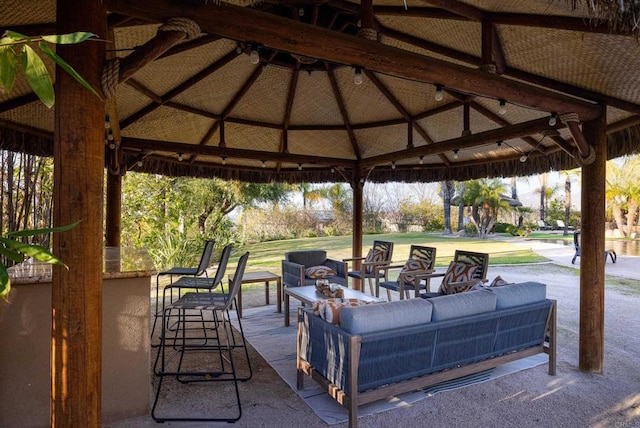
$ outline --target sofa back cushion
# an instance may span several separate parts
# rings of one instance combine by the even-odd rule
[[[403,300],[356,307],[347,307],[342,309],[340,316],[340,327],[344,330],[351,334],[362,334],[391,329],[401,328],[430,322],[432,317],[432,306],[429,300],[422,299],[409,299]]]
[[[293,251],[285,253],[285,260],[295,263],[300,264],[307,267],[315,266],[323,264],[327,258],[326,251],[324,250],[302,250],[298,251]]]
[[[546,285],[538,282],[526,282],[522,283],[512,284],[498,287],[491,287],[490,291],[496,294],[497,300],[496,309],[504,309],[527,304],[543,301],[546,299]]]
[[[440,321],[488,312],[495,311],[496,307],[497,298],[495,294],[487,289],[441,296],[428,299],[433,304],[432,322]]]

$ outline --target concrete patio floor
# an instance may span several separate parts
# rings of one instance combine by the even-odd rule
[[[440,393],[409,406],[359,419],[359,427],[488,427],[618,427],[623,428],[640,427],[640,294],[640,257],[619,256],[616,264],[607,261],[606,269],[607,279],[605,303],[605,349],[604,374],[583,374],[578,368],[579,304],[579,264],[571,265],[573,247],[531,242],[522,240],[521,245],[531,248],[553,261],[547,263],[512,266],[490,266],[488,276],[490,280],[499,275],[508,281],[517,282],[532,280],[547,283],[547,297],[558,300],[558,364],[556,376],[548,376],[545,365],[458,390]],[[244,427],[327,427],[318,417],[252,348],[249,353],[254,369],[253,379],[239,386],[243,407],[243,417],[233,426]],[[159,426],[148,416],[104,425],[113,428],[150,427]],[[243,307],[264,305],[264,292],[261,287],[243,294]],[[199,427],[230,426],[226,423],[168,423],[164,426]],[[207,398],[214,402],[220,389],[212,384],[212,394]],[[271,304],[275,303],[275,290],[272,290]],[[347,422],[333,426],[337,428],[347,427]]]

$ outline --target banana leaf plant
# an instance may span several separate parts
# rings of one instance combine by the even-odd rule
[[[36,37],[31,37],[9,30],[4,32],[0,40],[0,89],[4,88],[7,93],[11,93],[20,65],[28,83],[34,92],[45,105],[50,108],[54,105],[55,97],[52,80],[44,62],[34,47],[36,47],[43,53],[57,64],[83,86],[100,98],[97,91],[64,60],[54,52],[50,45],[63,44],[74,44],[83,42],[92,38],[95,34],[88,32],[77,32],[59,35],[44,35]]]
[[[63,262],[42,246],[25,243],[14,238],[28,237],[36,235],[66,231],[71,229],[76,226],[78,222],[69,225],[52,228],[35,229],[10,232],[5,236],[0,236],[0,255],[5,257],[18,263],[23,262],[25,256],[30,257],[41,262],[60,265],[67,267]],[[7,301],[10,290],[10,278],[6,266],[0,261],[0,299]]]

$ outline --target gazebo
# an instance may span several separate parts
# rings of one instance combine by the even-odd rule
[[[0,27],[29,35],[91,31],[101,39],[57,48],[57,52],[103,94],[100,99],[84,89],[65,73],[56,72],[56,105],[52,111],[42,105],[24,80],[18,80],[11,93],[0,93],[0,148],[55,157],[54,224],[59,225],[82,220],[77,228],[54,236],[54,252],[69,265],[69,270],[53,269],[52,422],[65,427],[81,420],[94,427],[100,423],[100,298],[103,234],[108,245],[119,246],[121,177],[129,171],[235,179],[254,182],[347,182],[354,191],[353,253],[358,256],[362,246],[362,190],[367,182],[465,180],[474,178],[525,175],[582,166],[582,240],[592,244],[582,249],[579,368],[591,372],[603,372],[605,161],[610,158],[638,151],[640,100],[640,47],[633,19],[640,7],[631,1],[538,1],[373,0],[262,0],[113,0],[24,2],[4,0],[0,17]],[[101,219],[106,192],[106,233]]]

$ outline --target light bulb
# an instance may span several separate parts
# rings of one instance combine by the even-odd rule
[[[424,162],[423,158],[425,157],[421,156],[420,156],[419,160],[419,164],[422,165]]]
[[[527,161],[527,155],[523,154],[520,158],[521,159],[519,159],[521,163],[523,163]]]
[[[499,103],[499,107],[498,112],[500,115],[504,115],[506,112],[506,101],[502,100],[500,100]]]
[[[137,164],[140,168],[143,164],[143,161],[142,160],[138,160]]]
[[[332,166],[331,171],[332,174],[335,173],[335,168],[333,167]]]
[[[396,165],[395,161],[393,161],[391,167],[391,168],[395,170],[396,169]]]
[[[222,157],[221,160],[222,158],[222,164],[225,165],[226,163],[226,157]]]
[[[262,164],[262,168],[266,168],[266,163],[263,159]]]
[[[183,154],[181,153],[176,154],[178,155],[178,161],[180,161],[180,163],[183,159]]]
[[[438,84],[437,86],[436,84],[435,99],[437,101],[441,101],[443,98],[443,86]]]
[[[557,117],[556,113],[552,113],[549,119],[549,123],[548,121],[549,126],[555,126],[557,123]]]
[[[453,151],[454,155],[453,156],[454,159],[458,159],[458,149],[457,149]]]
[[[252,49],[250,53],[250,62],[255,65],[259,63],[260,62],[260,58],[259,53],[257,49]]]
[[[305,12],[304,8],[300,7],[298,10],[298,14],[300,17],[304,16]]]
[[[356,67],[354,73],[354,82],[356,85],[360,85],[363,83],[362,70],[360,67]]]
[[[302,170],[302,164],[298,164],[298,170]]]

